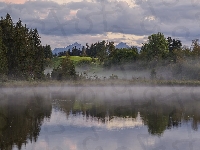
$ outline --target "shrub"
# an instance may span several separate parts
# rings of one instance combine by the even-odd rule
[[[86,67],[91,65],[91,60],[83,59],[79,61],[78,60],[77,65],[79,67]]]
[[[53,69],[52,73],[51,77],[52,75],[52,79],[63,80],[69,80],[73,79],[72,80],[76,78],[76,76],[75,67],[73,63],[69,58],[69,56],[67,56],[67,57],[63,59],[61,63],[58,67]]]

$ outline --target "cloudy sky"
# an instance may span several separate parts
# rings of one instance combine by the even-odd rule
[[[34,0],[36,1],[28,0],[0,0],[0,16],[5,17],[6,13],[9,13],[15,22],[20,18],[25,25],[26,23],[29,28],[38,28],[41,38],[42,44],[50,44],[53,50],[56,47],[65,47],[75,42],[85,45],[85,43],[93,43],[97,41],[105,40],[114,41],[115,43],[124,42],[128,44],[128,45],[141,46],[142,42],[146,41],[148,35],[159,32],[164,33],[166,37],[170,36],[174,38],[182,40],[183,44],[190,46],[192,40],[200,37],[200,2],[197,0],[125,0],[48,0]]]

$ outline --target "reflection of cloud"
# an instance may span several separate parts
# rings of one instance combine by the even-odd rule
[[[48,143],[46,141],[40,140],[42,141],[38,141],[37,144],[34,145],[34,149],[39,150],[39,149],[42,150],[49,149]]]
[[[131,128],[141,126],[143,125],[143,123],[141,119],[139,113],[137,117],[138,118],[132,119],[134,118],[126,118],[116,117],[110,120],[111,121],[106,121],[106,127],[107,129],[111,129],[126,128]]]
[[[69,150],[77,150],[77,146],[74,142],[67,138],[65,138],[65,140],[63,142],[65,147],[69,148]]]
[[[141,118],[139,112],[136,118],[130,118],[114,117],[111,119],[108,117],[105,118],[105,122],[102,121],[102,120],[95,117],[90,117],[92,116],[87,117],[82,114],[72,115],[71,113],[67,118],[67,121],[66,118],[62,119],[64,118],[62,117],[66,117],[65,114],[64,114],[60,112],[55,112],[53,111],[50,122],[51,122],[50,125],[58,125],[58,123],[63,125],[66,126],[70,125],[80,127],[94,127],[101,128],[109,130],[121,129],[126,128],[131,128],[143,126],[143,122]],[[58,120],[58,115],[59,117],[59,123]]]

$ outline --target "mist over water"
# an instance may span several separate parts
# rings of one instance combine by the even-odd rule
[[[148,79],[150,78],[150,74],[151,70],[148,69],[139,71],[137,70],[133,70],[119,69],[115,69],[113,68],[112,70],[104,69],[95,70],[93,71],[89,69],[82,69],[79,68],[75,70],[80,74],[85,72],[89,78],[94,78],[94,76],[96,76],[101,79],[105,79],[104,78],[108,79],[111,77],[109,76],[115,75],[120,79],[125,79],[129,80],[135,78],[144,78]]]
[[[108,149],[112,150],[123,149],[157,149],[161,148],[168,149],[196,149],[199,147],[198,141],[200,136],[199,132],[200,112],[199,108],[200,106],[200,88],[196,87],[140,86],[75,86],[71,87],[62,85],[61,86],[53,87],[1,88],[0,95],[0,149],[32,149],[36,150],[43,149],[71,149],[75,150],[90,149]]]
[[[180,99],[181,101],[190,99],[194,99],[197,100],[200,95],[199,90],[200,92],[200,87],[176,86],[133,86],[129,85],[125,86],[119,86],[115,85],[111,86],[66,86],[65,84],[55,87],[29,87],[23,88],[25,87],[7,88],[1,88],[0,95],[2,99],[6,96],[13,95],[17,96],[21,95],[32,96],[40,95],[40,96],[53,98],[57,96],[64,96],[67,100],[67,96],[72,95],[76,97],[76,99],[82,100],[84,99],[97,101],[95,100],[101,100],[105,101],[110,100],[114,101],[119,100],[123,100],[128,101],[137,100],[141,101],[142,100],[148,100],[153,98],[156,100],[160,100],[164,101],[171,100],[176,99],[174,100]]]

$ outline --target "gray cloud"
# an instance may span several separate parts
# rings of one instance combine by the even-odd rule
[[[137,36],[148,35],[158,32],[163,32],[165,35],[177,38],[189,40],[200,37],[199,31],[200,23],[200,4],[196,1],[188,1],[184,0],[182,1],[176,0],[172,1],[162,0],[150,0],[146,1],[142,0],[135,0],[137,7],[131,7],[124,1],[115,1],[113,2],[96,0],[92,2],[83,1],[79,2],[70,2],[62,5],[52,1],[28,1],[23,4],[7,4],[3,2],[0,2],[0,16],[4,17],[8,12],[16,23],[19,18],[31,28],[38,28],[39,32],[45,35],[68,36],[83,34],[90,35],[103,34],[106,32],[129,34],[139,35]],[[77,11],[74,17],[71,13]]]

